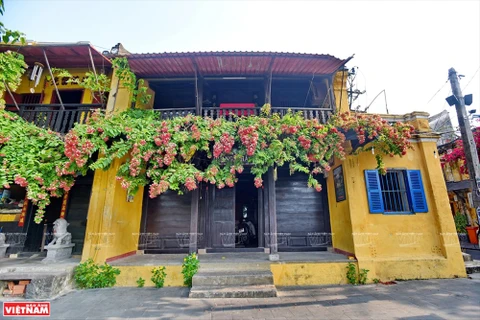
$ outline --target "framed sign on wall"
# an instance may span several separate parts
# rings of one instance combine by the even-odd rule
[[[346,196],[343,171],[342,165],[339,166],[333,170],[334,180],[335,189],[336,201],[339,202],[346,200]]]

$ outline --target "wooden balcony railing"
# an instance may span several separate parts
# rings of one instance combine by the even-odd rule
[[[196,110],[193,106],[193,108],[179,108],[159,109],[154,109],[154,111],[158,113],[161,119],[170,119],[176,117],[183,117],[189,114],[196,115]]]
[[[209,117],[215,119],[222,117],[232,121],[236,116],[258,116],[261,112],[261,107],[255,108],[203,108],[199,115],[205,117]],[[328,108],[312,108],[304,107],[306,108],[296,107],[272,107],[270,112],[279,114],[282,116],[286,115],[289,109],[294,113],[301,112],[305,119],[317,119],[319,122],[324,123],[328,120],[333,112],[333,110]],[[161,119],[168,119],[176,117],[186,116],[188,114],[196,115],[196,111],[195,108],[171,108],[167,109],[154,109],[160,115]]]
[[[38,126],[43,128],[47,128],[60,133],[67,133],[77,123],[85,123],[95,109],[102,108],[103,104],[63,104],[64,110],[60,104],[19,104],[19,109],[18,111],[14,105],[7,105],[7,109],[17,114],[27,121],[33,123]]]
[[[20,110],[16,109],[14,105],[7,105],[7,110],[18,114],[25,120],[43,128],[47,128],[60,133],[66,133],[73,128],[76,123],[85,123],[95,109],[102,108],[103,104],[63,104],[64,108],[59,104],[18,104]],[[261,112],[261,108],[204,108],[200,113],[201,116],[215,119],[221,117],[225,118],[229,120],[234,120],[235,116],[258,116]],[[293,112],[301,112],[305,119],[316,119],[321,123],[325,123],[334,111],[326,108],[272,107],[270,112],[279,114],[283,117],[290,110]],[[176,117],[182,117],[189,114],[196,115],[196,108],[170,108],[168,109],[154,109],[161,119],[170,119]]]

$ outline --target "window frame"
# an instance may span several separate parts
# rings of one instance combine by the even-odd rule
[[[412,215],[418,213],[428,213],[428,205],[421,173],[421,170],[409,170],[405,168],[391,168],[386,171],[401,171],[402,173],[405,185],[405,190],[410,211],[386,211],[386,208],[384,198],[384,189],[382,189],[382,184],[380,180],[380,175],[378,170],[365,170],[365,184],[367,195],[367,199],[370,213],[373,214],[396,215]]]
[[[413,214],[413,208],[411,199],[409,191],[408,176],[406,169],[401,169],[395,168],[397,169],[393,169],[387,170],[387,174],[394,172],[400,172],[401,174],[401,179],[403,180],[404,187],[403,191],[401,188],[394,191],[382,188],[383,183],[382,182],[382,176],[379,174],[380,182],[382,199],[384,203],[384,214]],[[409,210],[395,211],[387,211],[387,205],[385,202],[385,196],[387,192],[394,192],[399,193],[402,200],[402,207],[407,206]],[[406,202],[405,204],[403,197],[406,196]],[[399,180],[400,176],[397,176]]]

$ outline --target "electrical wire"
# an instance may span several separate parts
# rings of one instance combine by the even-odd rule
[[[362,76],[363,80],[364,80],[365,96],[365,104],[368,105],[368,97],[367,82],[366,77],[362,71],[359,67],[357,67],[357,71],[359,71]]]
[[[427,103],[427,106],[436,96],[444,87],[448,82],[449,81],[448,78],[445,82],[436,92],[430,99]]]
[[[462,91],[465,90],[474,78],[480,69],[480,66],[479,66],[472,77],[470,79],[468,82],[464,87],[463,89],[462,87]]]

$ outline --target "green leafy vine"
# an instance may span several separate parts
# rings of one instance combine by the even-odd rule
[[[144,105],[148,103],[151,99],[151,95],[147,93],[148,88],[144,84],[144,80],[142,79],[137,80],[136,76],[130,68],[128,61],[126,57],[118,57],[112,60],[112,65],[115,70],[115,74],[118,78],[121,83],[121,85],[128,89],[132,94],[132,103],[139,102]]]

